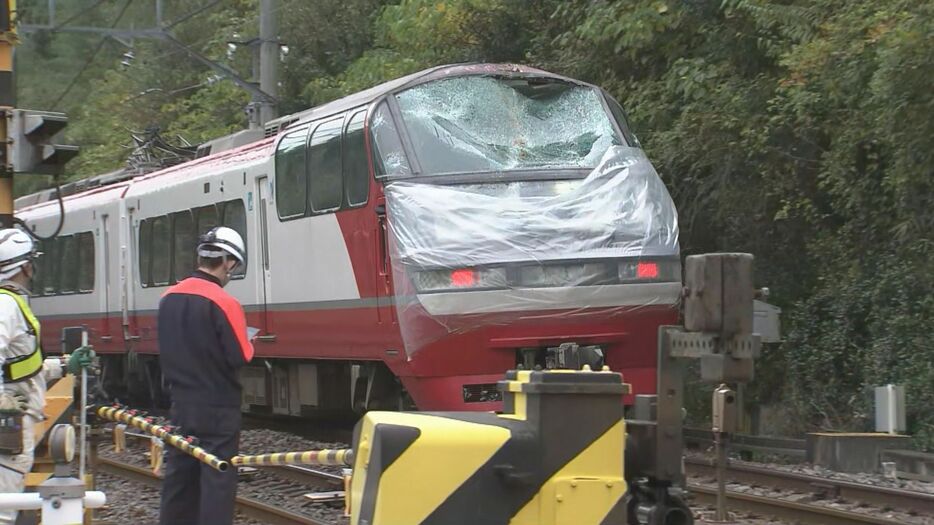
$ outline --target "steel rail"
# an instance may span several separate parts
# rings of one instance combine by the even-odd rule
[[[286,479],[311,486],[343,486],[344,478],[340,475],[311,468],[305,466],[293,465],[286,465],[282,466],[264,466],[256,467],[266,470]]]
[[[251,497],[237,496],[235,503],[237,509],[247,516],[261,522],[276,525],[331,525],[330,522],[318,520],[309,516],[268,504]],[[162,482],[161,478],[148,469],[108,458],[98,457],[96,467],[102,471],[122,478],[141,483],[154,488],[160,488]]]
[[[798,502],[779,498],[759,496],[740,492],[727,491],[726,496],[728,506],[732,509],[769,516],[779,519],[792,521],[796,523],[819,525],[904,525],[903,521],[884,518],[877,515],[847,511],[825,506]],[[716,504],[716,488],[712,486],[689,484],[688,489],[693,498],[693,502],[711,506]]]
[[[915,512],[922,515],[934,515],[934,494],[889,487],[883,487],[792,472],[770,469],[766,467],[742,462],[730,462],[727,466],[727,476],[729,480],[739,483],[792,490],[828,498],[835,498],[908,512]],[[716,476],[716,468],[713,461],[699,458],[685,457],[685,467],[688,474],[712,477]]]

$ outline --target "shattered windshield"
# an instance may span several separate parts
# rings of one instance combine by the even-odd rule
[[[594,168],[610,146],[621,144],[597,90],[553,79],[474,77],[444,79],[417,86],[396,95],[404,124],[423,173],[436,174],[539,169]]]

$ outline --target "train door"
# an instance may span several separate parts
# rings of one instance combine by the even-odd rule
[[[108,343],[114,338],[111,332],[111,273],[111,227],[110,214],[101,214],[101,248],[99,259],[102,263],[100,266],[102,273],[98,282],[103,284],[102,324],[101,337],[103,342]]]
[[[134,207],[125,207],[124,220],[121,226],[120,261],[120,284],[122,324],[124,340],[127,345],[140,340],[136,319],[136,311],[133,276],[135,272],[136,258],[138,254],[136,234],[134,234],[135,226]],[[121,206],[126,205],[121,201]]]
[[[376,212],[377,216],[375,237],[377,245],[376,250],[377,257],[376,266],[376,285],[378,320],[379,324],[396,323],[396,314],[392,298],[393,293],[392,288],[391,268],[389,250],[389,232],[387,220],[385,198],[380,196],[377,201]]]
[[[261,176],[256,179],[257,211],[255,215],[260,268],[258,273],[259,277],[258,282],[259,287],[258,294],[262,302],[261,327],[262,333],[261,337],[274,338],[272,322],[268,310],[269,298],[271,294],[271,266],[269,244],[269,217],[276,213],[272,206],[270,182],[267,176]]]

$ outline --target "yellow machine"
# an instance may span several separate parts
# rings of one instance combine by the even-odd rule
[[[580,371],[511,371],[499,385],[504,394],[504,413],[419,413],[369,412],[357,426],[354,440],[355,460],[351,489],[351,525],[471,525],[494,524],[531,525],[625,525],[627,485],[623,475],[625,427],[621,397],[630,390],[617,372],[584,370]]]
[[[46,419],[34,425],[36,449],[35,460],[32,472],[28,473],[26,477],[27,490],[32,490],[46,480],[52,475],[54,464],[49,453],[47,438],[51,429],[57,424],[69,422],[68,416],[73,405],[74,377],[69,375],[54,382],[46,393],[44,414]]]

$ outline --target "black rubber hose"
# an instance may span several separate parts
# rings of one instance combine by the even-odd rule
[[[45,241],[53,239],[59,235],[63,227],[65,218],[65,213],[61,186],[57,179],[56,180],[55,185],[57,198],[59,205],[59,209],[60,217],[58,225],[54,232],[50,235],[46,236],[42,236],[32,231],[22,219],[14,218],[14,223],[19,225],[31,236],[35,239],[41,241]]]

